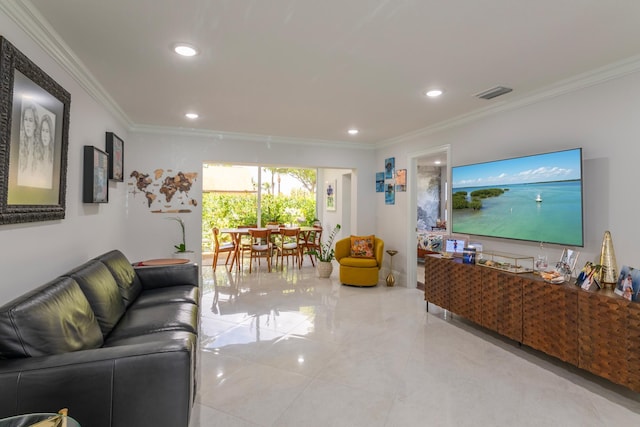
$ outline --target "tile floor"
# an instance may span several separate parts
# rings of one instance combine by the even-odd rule
[[[203,267],[203,300],[199,387],[190,427],[317,426],[373,427],[378,426],[636,426],[640,424],[640,396],[565,364],[492,334],[434,306],[427,314],[421,291],[399,287],[354,288],[338,284],[336,269],[330,279],[318,279],[312,267],[305,264],[302,270],[288,269],[267,273],[264,267],[257,273],[228,273],[223,266],[213,275],[211,267]]]

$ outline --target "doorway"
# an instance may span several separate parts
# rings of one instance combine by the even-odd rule
[[[450,165],[450,146],[449,144],[408,154],[408,163],[411,171],[407,185],[408,197],[409,202],[406,235],[408,236],[407,241],[407,263],[406,267],[407,275],[407,287],[418,287],[418,269],[417,246],[418,216],[418,201],[420,190],[418,184],[418,166],[428,164],[436,165],[442,168],[441,177],[441,185],[442,189],[440,198],[441,210],[444,216],[451,211],[451,201],[448,195],[448,184],[451,178]],[[449,222],[445,216],[446,226],[448,230]]]

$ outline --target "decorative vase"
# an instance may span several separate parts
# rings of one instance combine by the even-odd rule
[[[174,252],[173,254],[173,258],[176,259],[187,259],[192,263],[196,263],[196,256],[194,251],[184,251],[180,252]]]
[[[317,260],[317,267],[318,276],[321,278],[329,278],[333,270],[333,265],[331,261],[325,262],[327,261],[323,261]]]
[[[398,252],[397,250],[388,250],[386,251],[390,256],[390,262],[389,273],[386,278],[386,283],[388,287],[393,287],[395,284],[395,278],[393,274],[392,262],[393,258]]]

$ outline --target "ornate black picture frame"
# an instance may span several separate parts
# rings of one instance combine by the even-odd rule
[[[119,182],[123,182],[123,178],[124,174],[123,170],[124,158],[124,141],[112,132],[106,132],[106,151],[109,155],[109,166],[108,175],[110,180]]]
[[[6,224],[63,219],[65,215],[65,204],[70,106],[71,96],[68,92],[4,38],[0,35],[0,224]]]
[[[85,145],[83,156],[83,203],[108,203],[109,189],[108,180],[109,154],[93,146],[89,146]]]

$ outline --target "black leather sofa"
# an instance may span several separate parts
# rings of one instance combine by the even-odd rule
[[[35,412],[55,412],[64,407],[84,427],[187,427],[195,395],[196,381],[200,291],[198,266],[194,264],[148,267],[134,267],[120,251],[114,250],[97,257],[42,286],[0,307],[0,418]]]

